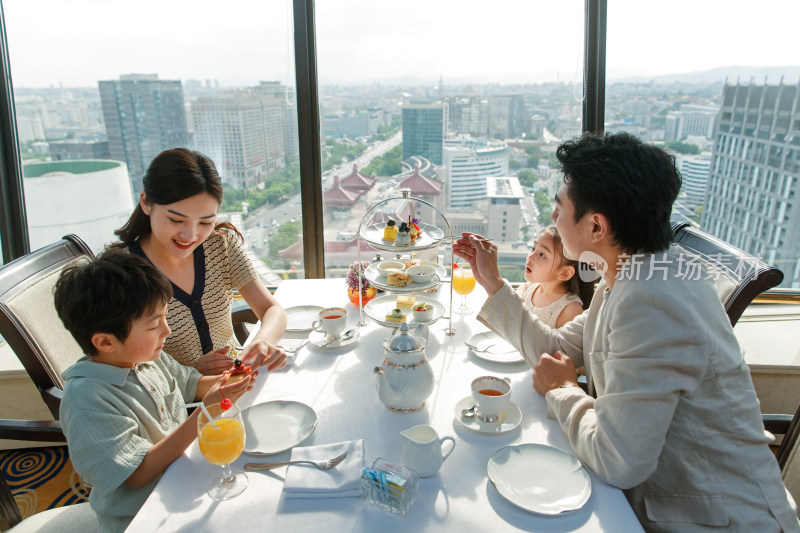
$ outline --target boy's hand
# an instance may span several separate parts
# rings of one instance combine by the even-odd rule
[[[211,387],[202,400],[205,405],[211,405],[218,404],[222,401],[223,397],[229,399],[234,403],[245,393],[253,388],[258,371],[254,371],[241,380],[229,382],[227,380],[227,374],[225,374]]]
[[[210,352],[204,355],[197,360],[195,367],[202,375],[218,375],[225,371],[230,369],[233,365],[233,361],[227,354],[230,349],[229,345],[218,350]]]

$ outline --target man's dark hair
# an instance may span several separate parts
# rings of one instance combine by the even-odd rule
[[[109,333],[124,343],[130,333],[134,321],[169,301],[172,296],[172,287],[170,282],[157,268],[141,257],[118,249],[108,249],[95,259],[80,258],[65,267],[56,283],[54,297],[56,310],[64,325],[87,355],[97,355],[97,350],[92,343],[92,336],[97,333]]]
[[[672,207],[681,187],[681,178],[672,155],[663,149],[646,143],[629,134],[599,134],[585,133],[580,137],[566,142],[558,147],[556,154],[561,164],[569,197],[574,206],[576,222],[590,211],[602,213],[609,219],[614,242],[629,253],[651,253],[667,249],[673,237],[670,224]]]

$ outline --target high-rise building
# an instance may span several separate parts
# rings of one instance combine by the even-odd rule
[[[665,124],[665,141],[679,141],[684,139],[689,136],[702,136],[708,138],[713,137],[715,121],[718,109],[710,106],[690,105],[683,105],[679,111],[671,111],[667,113]]]
[[[48,143],[49,152],[53,161],[94,159],[109,159],[111,158],[107,141],[101,140],[88,141],[74,140],[69,141],[53,141]]]
[[[438,165],[442,164],[442,151],[444,132],[444,111],[442,103],[412,103],[404,104],[402,112],[402,136],[403,150],[402,159],[406,160],[413,156],[421,156],[427,159],[433,164]]]
[[[706,204],[701,219],[702,229],[780,268],[785,276],[782,286],[800,289],[800,160],[800,85],[786,86],[782,84],[775,86],[725,85],[710,170]]]
[[[486,182],[486,194],[489,201],[488,210],[488,222],[486,236],[500,242],[507,242],[518,243],[522,221],[520,202],[525,198],[519,179],[515,177],[487,177]]]
[[[489,100],[489,137],[497,139],[520,138],[526,129],[527,113],[524,99],[522,95],[492,95]]]
[[[476,138],[487,138],[489,134],[489,103],[487,99],[479,96],[450,96],[443,99],[448,110],[448,119],[446,127],[448,135],[455,135],[466,134]]]
[[[111,158],[126,162],[134,197],[138,202],[138,196],[142,189],[141,180],[152,159],[164,150],[179,147],[187,147],[189,143],[182,88],[180,80],[160,80],[156,74],[150,75],[132,74],[120,76],[120,80],[99,81],[98,85]]]
[[[682,185],[681,189],[682,201],[687,208],[694,210],[703,205],[705,200],[705,195],[711,160],[711,152],[705,152],[698,155],[684,155],[679,157],[679,167],[682,177]]]
[[[195,126],[194,136],[196,148],[214,160],[225,183],[238,188],[252,188],[272,174],[286,166],[284,134],[284,114],[281,97],[271,94],[260,94],[252,90],[229,91],[212,97],[199,98],[192,105],[192,115]]]
[[[508,176],[510,151],[505,143],[498,141],[482,142],[464,138],[448,140],[443,150],[443,164],[445,168],[445,181],[447,189],[448,208],[457,208],[468,207],[480,200],[487,198],[487,176]]]

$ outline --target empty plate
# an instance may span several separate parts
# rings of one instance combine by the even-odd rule
[[[509,343],[492,331],[488,331],[474,334],[465,344],[469,347],[471,352],[476,356],[487,361],[499,363],[516,363],[525,361],[523,356]]]
[[[554,447],[538,444],[522,444],[501,448],[489,460],[487,469],[490,480],[501,495],[510,502],[526,510],[545,515],[556,515],[576,510],[582,507],[589,498],[592,488],[591,477],[577,458]]]
[[[302,332],[311,330],[313,322],[320,319],[318,313],[324,309],[323,307],[311,305],[304,305],[287,308],[286,311],[287,316],[287,332]]]
[[[246,433],[246,438],[244,452],[252,454],[261,454],[265,455],[276,454],[290,449],[306,440],[314,431],[317,423],[317,416],[312,408],[302,403],[293,401],[270,401],[262,404],[255,405],[242,412],[242,417]]]

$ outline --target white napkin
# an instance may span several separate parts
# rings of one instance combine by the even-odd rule
[[[292,450],[291,460],[327,460],[335,457],[348,450],[348,455],[342,463],[330,470],[321,470],[311,465],[288,465],[283,489],[286,498],[328,498],[361,496],[361,470],[364,465],[363,439],[324,445],[304,447],[297,447]]]

